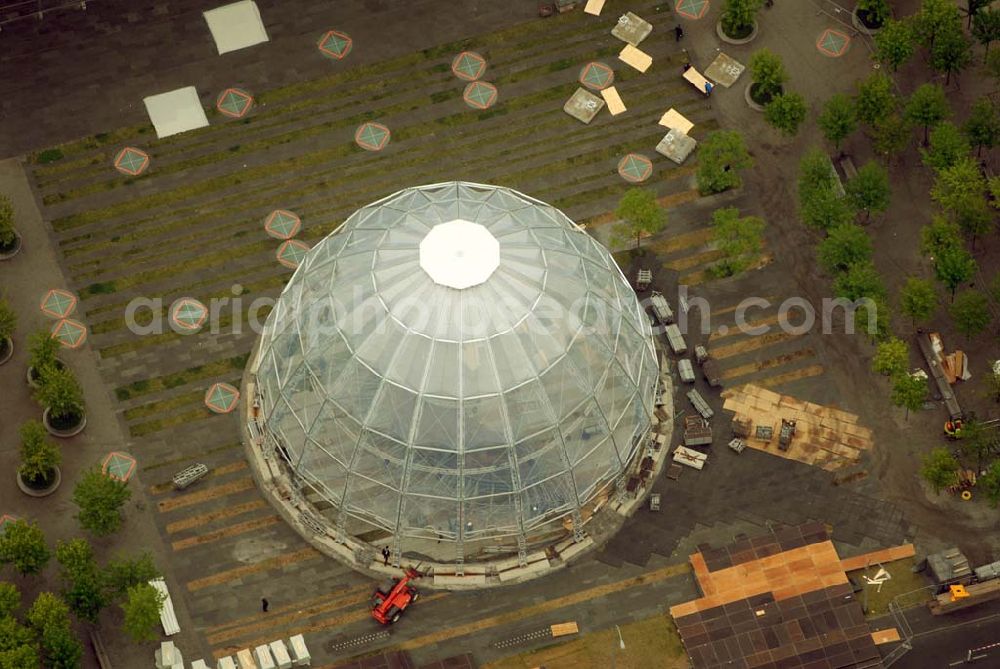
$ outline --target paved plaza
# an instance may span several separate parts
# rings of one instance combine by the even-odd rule
[[[672,3],[638,2],[627,7],[656,26],[642,46],[656,64],[643,75],[617,61],[621,43],[608,33],[621,2],[597,20],[578,11],[546,20],[535,18],[535,3],[348,2],[258,0],[271,42],[219,57],[203,22],[203,1],[93,1],[85,12],[54,13],[36,26],[14,26],[0,33],[3,68],[38,66],[36,79],[0,78],[0,156],[20,156],[40,226],[20,263],[50,244],[48,284],[33,293],[60,286],[79,298],[76,316],[88,327],[88,343],[65,358],[94,372],[84,379],[88,393],[100,394],[92,434],[79,442],[98,452],[97,435],[139,460],[131,485],[141,504],[127,522],[148,528],[142,537],[162,568],[183,628],[176,642],[188,658],[213,657],[303,632],[319,667],[380,649],[406,649],[419,664],[470,651],[481,664],[545,643],[502,644],[563,621],[577,621],[583,633],[659,614],[699,594],[685,562],[701,543],[720,545],[765,528],[819,521],[832,526],[832,539],[843,557],[913,540],[921,531],[898,504],[885,499],[869,456],[836,473],[749,449],[738,455],[726,448],[730,424],[717,418],[710,466],[652,482],[664,510],[640,509],[612,540],[582,560],[541,580],[484,592],[426,594],[386,636],[360,641],[377,630],[367,610],[373,581],[318,553],[285,524],[256,488],[240,445],[239,414],[206,406],[206,391],[216,382],[238,386],[256,335],[250,321],[264,318],[304,250],[334,230],[351,212],[404,186],[457,179],[515,187],[561,209],[607,243],[615,204],[630,183],[617,172],[620,160],[634,151],[653,160],[647,183],[669,212],[668,232],[643,242],[647,252],[640,260],[615,248],[630,280],[641,266],[654,270],[654,287],[673,297],[681,283],[706,305],[691,312],[710,317],[711,327],[687,342],[704,344],[719,361],[727,387],[750,382],[805,400],[858,412],[868,422],[875,411],[847,392],[850,372],[836,371],[843,360],[846,336],[740,334],[733,319],[736,305],[751,289],[770,304],[752,312],[754,322],[774,324],[781,301],[802,291],[784,264],[782,230],[769,231],[762,265],[741,279],[715,280],[704,269],[719,253],[711,246],[710,212],[723,205],[768,218],[774,202],[749,187],[709,198],[697,194],[693,160],[679,167],[652,151],[665,131],[655,121],[671,105],[695,123],[694,137],[728,126],[736,103],[701,96],[679,76],[687,58],[707,66],[717,51],[710,39],[717,3],[685,2],[687,41],[674,42]],[[157,141],[144,115],[143,96],[195,84],[211,121],[206,128]],[[609,65],[629,112],[615,119],[603,112],[585,126],[560,111],[589,61]],[[813,68],[851,67],[867,57],[862,46],[824,38],[822,49],[847,51],[835,59],[819,53],[815,35],[841,26],[811,11],[784,20],[808,22],[801,49]],[[482,55],[495,97],[472,97],[452,69],[454,57],[467,49]],[[115,667],[148,666],[154,645],[113,647]],[[195,462],[208,465],[209,476],[181,493],[169,483],[174,473]],[[351,36],[341,60],[322,53],[316,44],[331,29]],[[722,399],[699,378],[697,387],[722,417]],[[364,123],[378,123],[388,135],[365,133],[369,146],[355,140]],[[126,308],[143,299],[138,323],[127,323]],[[676,415],[693,412],[682,392],[676,392]],[[237,105],[232,89],[253,97],[250,109]],[[194,301],[175,314],[170,305],[183,297]],[[116,160],[126,146],[139,151]],[[745,61],[749,48],[733,52]]]

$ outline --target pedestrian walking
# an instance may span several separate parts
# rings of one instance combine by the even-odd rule
[[[683,28],[679,24],[674,27],[675,41],[678,42],[683,38],[684,34]]]
[[[384,566],[389,566],[389,559],[391,555],[391,552],[387,545],[382,549],[381,553],[383,557],[384,562]]]
[[[262,610],[263,612],[267,612],[269,607],[269,603],[267,599],[266,598],[262,598],[261,602],[262,606]]]

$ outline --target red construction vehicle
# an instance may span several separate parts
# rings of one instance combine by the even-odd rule
[[[371,603],[372,607],[371,611],[373,618],[383,625],[388,625],[397,622],[408,606],[419,598],[419,592],[410,585],[411,581],[421,577],[420,573],[413,569],[407,569],[403,578],[396,579],[388,591],[380,587],[372,593]]]

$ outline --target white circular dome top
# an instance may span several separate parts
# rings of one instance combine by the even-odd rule
[[[483,225],[459,219],[435,225],[419,244],[419,265],[436,284],[456,289],[463,289],[483,283],[490,277],[500,264],[500,246],[498,241]]]

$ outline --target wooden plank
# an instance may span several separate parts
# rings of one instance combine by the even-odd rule
[[[664,127],[676,129],[685,134],[689,134],[694,125],[692,122],[678,112],[673,108],[671,108],[662,115],[658,123]]]
[[[578,625],[575,621],[564,623],[551,625],[551,633],[553,637],[559,637],[579,633]]]
[[[606,0],[588,0],[584,10],[585,13],[595,16],[599,16],[603,10]]]
[[[901,639],[898,629],[894,628],[891,628],[877,631],[871,633],[871,638],[875,645],[879,645],[887,643],[896,642],[900,641]]]
[[[872,565],[915,556],[915,549],[912,543],[908,543],[903,545],[875,551],[858,556],[841,560],[841,568],[846,572],[865,568],[866,565]]]
[[[648,70],[652,63],[652,57],[641,50],[627,43],[619,55],[619,59],[641,72],[644,73]]]
[[[626,107],[623,102],[617,90],[614,86],[610,86],[600,91],[600,92],[607,105],[607,107],[612,116],[616,116],[626,111]]]

